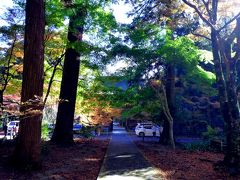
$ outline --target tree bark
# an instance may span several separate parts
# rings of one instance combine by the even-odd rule
[[[64,144],[69,145],[73,144],[73,126],[75,107],[76,98],[78,82],[79,77],[80,61],[80,55],[76,48],[69,46],[66,50],[64,63],[60,95],[60,101],[59,103],[56,124],[52,138],[52,142],[59,144]],[[85,16],[85,10],[80,8],[77,12],[77,14],[71,17],[70,20],[68,34],[68,40],[70,45],[74,43],[82,41],[83,25],[84,20]],[[80,20],[80,24],[76,22]]]
[[[220,42],[221,43],[216,31],[213,28],[211,32],[212,46],[212,50],[213,54],[216,77],[218,88],[219,99],[221,107],[221,111],[223,116],[223,118],[226,123],[226,137],[227,147],[224,159],[224,161],[228,167],[235,168],[240,168],[240,156],[239,158],[240,152],[239,145],[240,141],[239,138],[240,132],[240,128],[239,124],[240,122],[240,118],[239,103],[237,95],[237,85],[236,87],[237,82],[236,78],[237,74],[235,61],[230,57],[228,56],[228,52],[223,52],[223,48],[222,50],[219,46]],[[231,49],[227,50],[227,51],[231,52]],[[223,69],[222,64],[224,64],[224,68]]]
[[[175,146],[174,142],[173,127],[174,111],[175,93],[175,70],[173,65],[172,64],[168,64],[166,70],[166,93],[167,103],[172,120],[168,119],[170,118],[166,116],[166,113],[163,113],[162,118],[163,116],[164,122],[163,127],[163,131],[160,138],[160,141],[159,141],[161,144]]]
[[[0,105],[2,109],[3,103],[3,90],[0,90]]]
[[[239,103],[237,91],[237,78],[236,65],[240,58],[240,18],[238,14],[221,27],[217,29],[216,25],[218,20],[217,16],[219,0],[213,0],[211,4],[211,13],[209,13],[208,21],[202,14],[200,9],[195,5],[189,1],[183,0],[183,2],[196,11],[199,16],[211,29],[211,34],[212,48],[213,58],[216,76],[216,80],[218,88],[218,93],[221,110],[223,118],[226,123],[226,133],[227,149],[225,155],[224,161],[228,167],[232,168],[231,172],[235,172],[239,171],[240,165],[240,150],[239,146],[240,142],[240,116]],[[237,20],[236,27],[226,41],[221,38],[221,33],[223,29],[227,28],[233,20]],[[237,39],[236,47],[237,51],[231,46],[234,42],[235,39]],[[209,8],[208,3],[204,3],[205,8]],[[233,50],[237,53],[232,58]]]
[[[26,5],[26,17],[25,36],[24,47],[23,78],[22,85],[21,100],[22,104],[20,109],[21,113],[20,122],[19,133],[15,150],[14,149],[13,160],[15,164],[23,168],[28,167],[34,168],[40,166],[40,155],[41,131],[42,109],[41,98],[43,94],[43,86],[44,78],[43,80],[44,64],[44,35],[45,21],[44,0],[27,0]]]
[[[109,132],[112,132],[113,130],[113,120],[112,120],[109,126]],[[111,119],[113,119],[112,117]]]

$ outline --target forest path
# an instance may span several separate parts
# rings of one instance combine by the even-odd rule
[[[111,139],[106,153],[105,158],[98,177],[98,180],[109,180],[107,179],[115,180],[119,179],[123,180],[127,179],[132,180],[158,180],[162,178],[160,178],[157,170],[149,164],[132,141],[125,129],[121,127],[114,127]]]

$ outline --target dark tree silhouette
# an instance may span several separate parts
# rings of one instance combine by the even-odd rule
[[[86,14],[85,9],[76,7],[77,14],[71,15],[68,32],[68,37],[69,45],[66,50],[64,63],[63,70],[62,80],[60,94],[60,100],[59,104],[58,109],[56,124],[53,135],[51,140],[58,144],[73,144],[73,124],[75,108],[76,97],[78,81],[79,76],[80,60],[80,55],[76,48],[71,46],[72,45],[82,41],[82,37],[84,20]]]

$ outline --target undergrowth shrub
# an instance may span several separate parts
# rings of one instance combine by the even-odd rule
[[[209,146],[209,142],[207,141],[205,142],[198,142],[188,143],[182,144],[183,149],[191,151],[208,151],[210,150]]]
[[[94,127],[88,127],[90,126],[87,127],[83,126],[80,131],[80,135],[86,138],[89,138],[93,137],[93,132],[92,134],[93,128]]]
[[[41,139],[45,141],[49,140],[49,133],[48,124],[44,123],[43,125],[42,123],[41,131],[42,131],[41,135]]]

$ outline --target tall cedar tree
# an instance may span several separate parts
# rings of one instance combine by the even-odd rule
[[[66,50],[64,63],[60,94],[60,101],[59,103],[55,129],[51,140],[55,143],[60,144],[66,144],[70,145],[73,144],[73,124],[75,108],[76,97],[78,82],[79,73],[80,65],[80,55],[76,48],[71,46],[72,45],[82,41],[83,25],[84,19],[86,12],[84,8],[76,8],[77,13],[70,17],[70,20],[68,32],[68,39],[70,46]]]
[[[15,150],[13,156],[14,163],[22,167],[38,167],[40,158],[41,129],[42,111],[41,98],[43,94],[43,86],[44,78],[43,80],[44,58],[44,39],[45,17],[44,0],[26,0],[26,17],[24,49],[24,59],[23,78],[22,85],[21,100],[22,104],[20,109],[21,113],[19,133]]]

